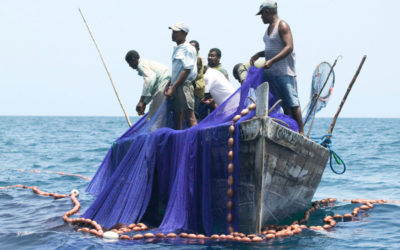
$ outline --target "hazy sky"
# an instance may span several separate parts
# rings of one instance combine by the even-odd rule
[[[188,40],[196,39],[200,42],[200,55],[206,58],[209,48],[217,47],[222,50],[222,64],[229,71],[232,84],[239,86],[232,76],[232,68],[236,63],[248,61],[251,56],[264,48],[262,38],[267,26],[263,24],[260,17],[255,15],[262,1],[256,0],[151,1],[117,1],[89,0],[83,1],[1,0],[0,17],[0,115],[86,115],[90,116],[123,115],[99,56],[77,9],[82,9],[102,52],[123,102],[131,116],[136,115],[134,109],[141,93],[142,79],[125,63],[124,56],[129,49],[137,49],[142,57],[160,62],[170,67],[173,44],[168,26],[181,20],[190,26]],[[341,117],[400,117],[399,85],[400,59],[399,45],[400,1],[394,0],[279,0],[278,5],[278,15],[288,22],[292,30],[297,61],[298,85],[301,104],[305,105],[308,101],[312,74],[316,65],[323,61],[333,62],[338,55],[344,56],[335,67],[336,83],[333,95],[327,108],[319,113],[320,117],[333,116],[364,54],[368,57],[355,85],[342,111]]]

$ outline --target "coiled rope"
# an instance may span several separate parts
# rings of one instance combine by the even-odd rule
[[[344,161],[342,159],[332,148],[332,139],[331,141],[332,134],[327,134],[322,137],[318,143],[323,146],[330,150],[330,158],[329,162],[331,170],[336,174],[340,175],[346,172],[346,165]],[[335,170],[332,164],[332,158],[334,158],[337,165],[341,165],[343,166],[343,170],[340,172]]]

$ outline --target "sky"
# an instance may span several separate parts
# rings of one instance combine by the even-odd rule
[[[136,116],[135,107],[141,95],[143,80],[126,63],[124,58],[127,51],[135,48],[144,58],[160,62],[171,68],[171,56],[174,45],[168,26],[178,22],[186,22],[190,28],[187,40],[197,40],[200,44],[200,55],[206,57],[210,48],[216,47],[222,50],[221,64],[229,71],[231,82],[236,87],[240,86],[232,76],[232,68],[236,63],[248,61],[253,54],[264,49],[262,38],[267,27],[256,14],[262,1],[258,0],[149,1],[127,0],[109,1],[101,0],[69,1],[39,0],[1,0],[0,19],[0,116],[122,116],[123,113],[102,63],[78,10],[82,10],[102,53],[124,105],[130,116]],[[333,94],[326,108],[318,113],[317,117],[333,117],[363,56],[367,54],[367,59],[339,117],[367,117],[400,118],[400,83],[399,79],[400,63],[400,37],[398,25],[400,21],[400,1],[394,0],[278,0],[278,15],[289,24],[293,33],[299,97],[302,107],[309,101],[312,74],[316,66],[324,60],[332,64],[338,56],[342,55],[335,68],[336,81]]]

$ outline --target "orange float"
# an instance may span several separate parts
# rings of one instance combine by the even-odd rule
[[[154,238],[154,234],[152,233],[147,233],[143,235],[145,239],[146,238]]]
[[[158,233],[154,236],[157,238],[165,238],[165,235],[162,233]]]
[[[121,235],[120,238],[122,240],[131,240],[131,237],[128,235]]]
[[[264,238],[265,239],[274,239],[276,237],[275,234],[266,234]]]
[[[254,242],[262,242],[263,240],[264,239],[258,236],[256,236],[250,239]]]
[[[142,239],[145,237],[141,234],[137,234],[133,236],[133,240],[137,240]]]
[[[167,233],[167,238],[174,238],[179,237],[175,234],[177,233],[169,233],[168,235]]]

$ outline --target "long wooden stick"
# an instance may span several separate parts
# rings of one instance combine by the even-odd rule
[[[335,125],[337,119],[346,100],[349,93],[350,93],[351,89],[355,82],[365,61],[367,56],[365,55],[364,55],[360,64],[351,82],[348,87],[348,88],[344,96],[334,117],[330,126],[330,128],[328,132],[328,134],[332,134],[333,129]]]
[[[108,75],[118,100],[123,111],[127,122],[130,127],[132,126],[128,115],[124,106],[125,105],[123,105],[117,90],[113,81],[110,73],[106,65],[105,61],[99,48],[97,44],[85,18],[80,8],[79,7],[79,11],[87,28],[90,35],[96,47],[103,64],[106,71]]]

